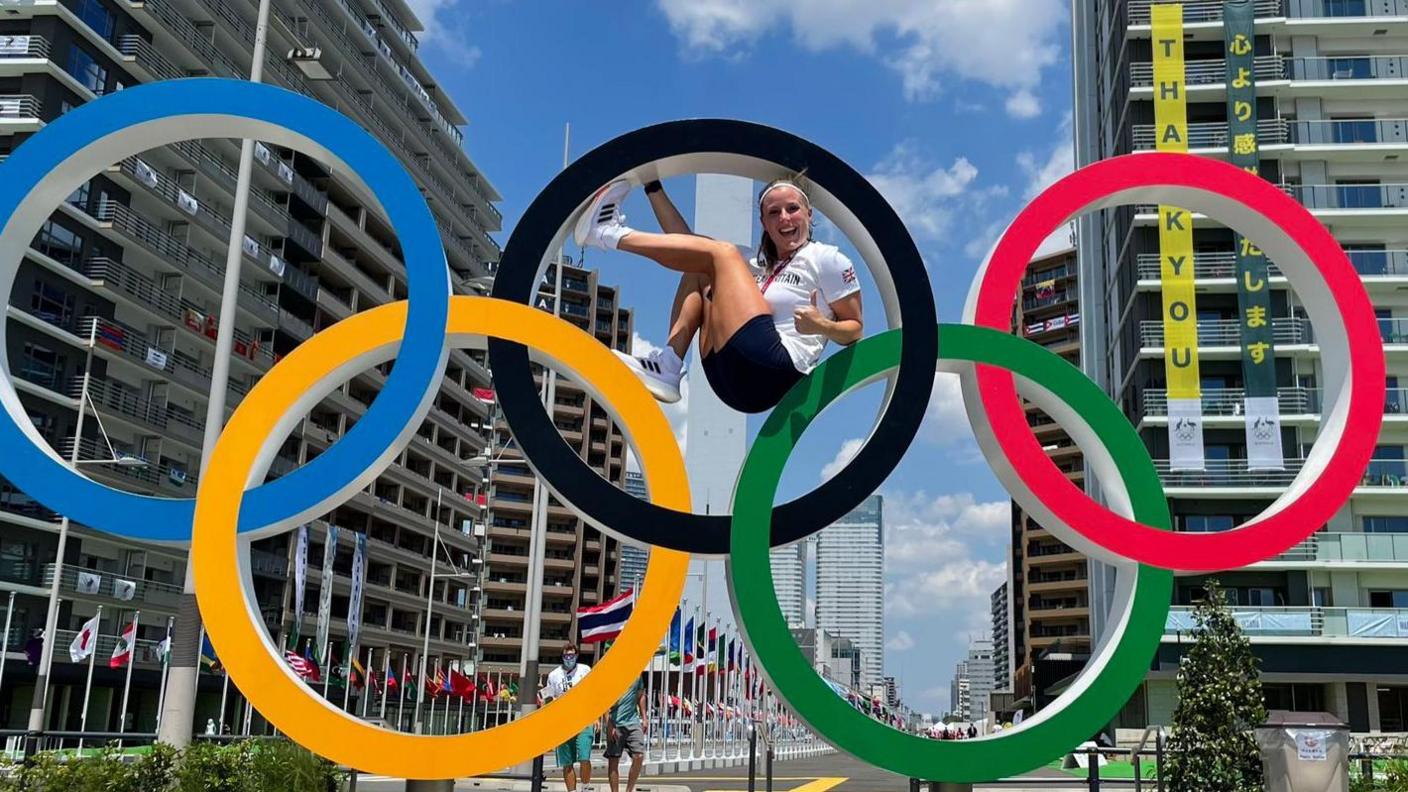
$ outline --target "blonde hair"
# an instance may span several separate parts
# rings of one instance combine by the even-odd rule
[[[795,190],[801,197],[803,203],[810,212],[812,208],[810,198],[803,184],[805,170],[793,176],[775,179],[767,184],[759,194],[757,202],[759,214],[761,219],[763,202],[769,192],[778,187],[789,187]],[[771,237],[764,230],[762,240],[759,246],[759,252],[761,263],[770,268],[774,265],[778,257],[776,246]],[[808,241],[812,240],[812,227],[809,221],[808,232]]]

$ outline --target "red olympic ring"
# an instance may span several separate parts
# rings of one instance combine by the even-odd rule
[[[994,250],[976,294],[974,320],[979,325],[1009,331],[1024,271],[1043,239],[1081,213],[1120,204],[1133,191],[1146,198],[1153,189],[1167,194],[1166,204],[1214,206],[1218,215],[1238,216],[1239,223],[1227,223],[1269,252],[1276,246],[1290,260],[1298,251],[1317,269],[1343,321],[1343,333],[1349,359],[1349,401],[1338,443],[1317,474],[1308,461],[1288,493],[1247,524],[1221,533],[1179,533],[1162,531],[1108,511],[1067,478],[1044,452],[1030,429],[1011,373],[988,366],[976,366],[977,390],[999,445],[1024,485],[1036,492],[1055,515],[1085,539],[1112,553],[1156,567],[1186,571],[1210,571],[1244,566],[1282,553],[1315,532],[1349,499],[1370,461],[1379,435],[1386,389],[1384,349],[1372,305],[1354,268],[1332,235],[1309,211],[1275,185],[1224,162],[1183,154],[1151,153],[1124,156],[1095,163],[1064,178],[1041,194],[1019,214]],[[1328,428],[1341,418],[1328,405],[1318,440],[1333,438]],[[1340,338],[1337,329],[1325,335]]]

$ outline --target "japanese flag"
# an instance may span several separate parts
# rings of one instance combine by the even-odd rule
[[[84,624],[70,646],[70,655],[72,662],[80,662],[93,653],[97,641],[99,616],[96,615]]]

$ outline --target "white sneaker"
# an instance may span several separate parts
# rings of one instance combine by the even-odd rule
[[[614,354],[626,364],[645,385],[648,391],[659,401],[666,403],[676,403],[681,399],[680,386],[683,374],[683,361],[671,348],[666,347],[644,356],[632,356],[620,351],[613,350]]]
[[[578,220],[574,232],[574,239],[577,245],[602,249],[615,249],[621,239],[633,230],[625,226],[625,218],[620,209],[621,203],[631,190],[630,184],[622,179],[606,185],[598,192]]]

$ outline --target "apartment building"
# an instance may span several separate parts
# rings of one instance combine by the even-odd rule
[[[498,437],[493,478],[492,515],[487,533],[492,546],[486,561],[481,649],[485,670],[517,672],[522,656],[535,478],[501,419],[494,423]],[[557,662],[567,641],[577,641],[576,609],[606,601],[622,590],[622,543],[588,525],[550,495],[546,512],[546,539],[539,646],[544,669]],[[611,421],[604,407],[590,398],[580,384],[565,376],[557,376],[553,417],[564,438],[599,474],[621,488],[627,485],[625,438],[620,427]],[[621,307],[617,288],[599,283],[597,272],[576,266],[564,255],[560,317],[589,332],[611,348],[629,351],[632,334],[632,311]],[[552,311],[557,264],[549,267],[537,305]],[[595,661],[600,645],[579,647],[583,661]]]
[[[101,171],[57,207],[26,253],[7,312],[9,368],[34,425],[61,455],[78,442],[87,476],[139,494],[189,498],[195,493],[239,152],[238,140],[200,140],[144,152]],[[312,636],[327,525],[341,529],[332,582],[332,657],[344,661],[353,533],[366,535],[368,560],[359,657],[377,668],[417,657],[427,627],[434,659],[473,661],[476,651],[483,513],[474,501],[482,488],[481,469],[467,463],[486,451],[488,407],[473,392],[490,385],[488,370],[463,351],[455,351],[429,414],[407,447],[371,485],[310,527],[308,586],[299,634]],[[419,184],[434,214],[459,291],[489,274],[500,253],[489,233],[500,229],[497,192],[463,149],[462,116],[417,55],[419,22],[403,0],[274,0],[264,81],[310,96],[350,116],[383,142]],[[343,179],[301,152],[256,145],[228,403],[231,408],[270,367],[308,336],[357,311],[406,297],[406,274],[395,232],[377,209],[361,202]],[[257,4],[252,0],[0,0],[0,157],[67,110],[103,95],[147,82],[193,76],[246,77],[250,70]],[[115,730],[121,673],[104,667],[119,630],[141,609],[130,729],[152,731],[161,669],[155,649],[175,614],[187,562],[173,547],[116,540],[75,524],[64,561],[48,728],[77,728],[85,671],[64,652],[78,626],[103,607],[89,729]],[[20,649],[43,624],[56,547],[57,516],[5,483],[0,490],[0,592],[17,591],[0,705],[0,724],[25,726],[36,675]],[[359,374],[327,397],[296,428],[278,453],[269,477],[281,476],[322,452],[360,418],[386,380],[389,364]],[[266,627],[280,643],[294,626],[292,534],[257,542],[250,561]],[[204,677],[196,722],[218,717],[221,679]],[[283,56],[295,49],[321,51],[316,61],[291,62]],[[238,731],[240,709],[232,697],[225,726]],[[89,412],[80,438],[73,437],[80,408]],[[433,594],[427,590],[433,554],[439,575]],[[84,371],[92,375],[83,407],[80,401]],[[443,549],[435,555],[431,539],[438,529]]]
[[[1358,732],[1401,732],[1408,728],[1408,424],[1404,418],[1408,307],[1408,235],[1402,220],[1408,209],[1408,3],[1403,0],[1254,0],[1246,40],[1237,40],[1229,3],[1193,0],[1182,5],[1188,147],[1195,154],[1222,159],[1255,153],[1259,175],[1280,186],[1327,226],[1345,248],[1376,308],[1388,364],[1387,414],[1372,463],[1350,501],[1301,545],[1247,569],[1218,575],[1261,663],[1267,704],[1270,708],[1333,712]],[[1085,313],[1086,366],[1136,423],[1162,474],[1178,531],[1231,530],[1264,509],[1285,490],[1320,431],[1323,365],[1315,331],[1272,260],[1267,276],[1283,470],[1266,470],[1249,462],[1238,283],[1239,240],[1215,218],[1194,216],[1192,235],[1204,469],[1184,470],[1170,461],[1169,408],[1161,302],[1158,215],[1152,206],[1130,206],[1095,214],[1080,223],[1080,268],[1086,295],[1106,295]],[[1077,161],[1081,163],[1155,148],[1154,31],[1149,0],[1076,0],[1074,17]],[[1188,606],[1202,595],[1203,577],[1180,577],[1166,636],[1145,683],[1126,708],[1117,726],[1168,723],[1176,701],[1175,668],[1187,642]],[[1103,604],[1109,595],[1108,574],[1096,574],[1090,596]],[[1229,131],[1229,122],[1254,125],[1255,132]],[[1229,89],[1239,92],[1229,114]]]

